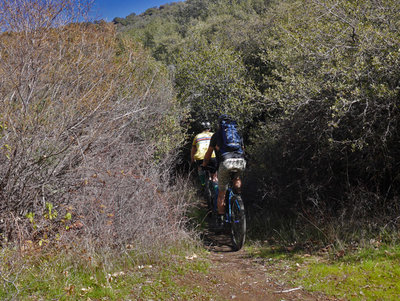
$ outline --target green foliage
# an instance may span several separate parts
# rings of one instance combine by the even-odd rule
[[[395,167],[399,157],[399,133],[397,125],[400,117],[398,104],[399,58],[400,38],[393,24],[398,24],[400,20],[398,14],[399,4],[394,1],[383,1],[379,7],[374,1],[343,1],[339,3],[332,1],[276,1],[265,17],[273,20],[265,37],[267,59],[273,67],[271,77],[266,73],[269,83],[265,90],[265,95],[271,105],[277,104],[280,112],[274,119],[266,120],[264,126],[254,132],[259,136],[274,137],[262,146],[255,146],[258,155],[255,159],[260,167],[254,175],[263,174],[264,168],[273,173],[259,185],[264,185],[270,203],[275,197],[276,205],[297,210],[313,210],[320,216],[340,215],[343,211],[353,217],[373,216],[378,212],[390,215],[396,210],[399,174]],[[263,149],[266,155],[259,156]]]
[[[31,233],[30,240],[26,240],[32,245],[38,245],[39,247],[46,246],[54,246],[60,239],[70,228],[73,222],[72,220],[73,214],[72,208],[68,207],[61,211],[65,212],[64,216],[60,218],[58,211],[55,209],[53,204],[47,201],[42,211],[37,214],[32,212],[28,212],[25,216],[28,220],[32,228]]]
[[[400,141],[399,122],[400,35],[397,29],[400,23],[398,2],[391,0],[381,1],[378,6],[376,1],[343,1],[339,3],[329,0],[308,1],[304,0],[269,1],[253,0],[217,0],[201,1],[190,0],[135,17],[135,21],[120,28],[127,34],[134,35],[152,50],[154,56],[170,65],[178,93],[178,101],[187,108],[194,120],[205,118],[213,120],[217,114],[229,112],[241,121],[246,139],[246,150],[251,159],[246,181],[248,196],[268,212],[274,207],[274,214],[296,215],[300,212],[313,217],[312,222],[317,225],[338,217],[357,226],[356,218],[371,218],[379,211],[382,216],[391,216],[398,210]],[[372,223],[386,223],[388,217]]]
[[[257,0],[235,1],[222,0],[218,1],[190,0],[186,1],[163,5],[158,8],[149,8],[150,14],[146,12],[140,15],[129,16],[124,19],[119,18],[115,18],[114,21],[118,26],[119,30],[128,35],[138,38],[144,45],[148,45],[152,49],[154,57],[170,64],[175,64],[175,60],[174,56],[177,56],[177,52],[186,38],[191,39],[194,31],[209,41],[217,41],[222,44],[228,44],[233,48],[238,47],[239,43],[242,45],[247,45],[250,39],[257,39],[260,26],[257,26],[260,20],[257,14],[265,11],[269,5],[269,1]]]
[[[206,117],[213,121],[219,114],[228,113],[243,122],[247,121],[251,113],[256,94],[250,83],[246,81],[246,70],[242,62],[239,54],[215,44],[209,44],[203,40],[199,40],[181,50],[177,63],[176,81],[178,96],[182,103],[187,104],[190,108],[195,119],[200,119]]]
[[[44,215],[44,217],[50,220],[51,220],[57,217],[58,214],[56,210],[53,210],[53,204],[52,204],[48,202],[46,202],[46,207],[47,211]]]

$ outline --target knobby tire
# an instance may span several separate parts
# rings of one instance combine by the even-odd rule
[[[234,250],[236,251],[240,250],[243,246],[245,241],[246,229],[246,219],[244,205],[241,196],[237,195],[233,195],[231,201],[231,234],[233,246]]]

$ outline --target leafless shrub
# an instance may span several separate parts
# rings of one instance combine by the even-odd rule
[[[150,250],[149,246],[161,245],[187,236],[182,230],[184,225],[184,215],[188,201],[185,191],[185,183],[179,180],[175,186],[170,185],[171,175],[171,163],[177,155],[165,153],[157,161],[153,159],[159,156],[159,143],[152,142],[145,137],[161,127],[162,116],[168,108],[163,108],[159,97],[150,98],[145,102],[149,107],[143,112],[135,112],[132,118],[134,125],[129,122],[120,126],[109,126],[110,130],[116,128],[123,129],[119,136],[115,136],[115,131],[111,130],[102,137],[85,157],[85,163],[77,170],[81,183],[74,184],[79,188],[74,192],[73,207],[77,208],[76,216],[80,216],[83,224],[82,235],[87,238],[88,245],[93,243],[97,246],[105,246],[121,248],[138,248]],[[163,95],[166,91],[159,92]],[[159,116],[157,119],[151,116]]]
[[[93,0],[49,0],[45,1],[25,0],[0,0],[0,31],[4,31],[23,32],[25,35],[29,33],[29,37],[34,36],[43,30],[53,27],[63,26],[70,23],[84,20],[91,7]]]
[[[156,246],[161,246],[188,236],[183,232],[185,219],[183,215],[187,207],[187,201],[183,186],[178,186],[173,189],[165,181],[170,176],[166,174],[164,179],[160,175],[158,167],[149,165],[146,169],[136,168],[135,163],[138,158],[135,154],[131,165],[126,165],[124,170],[116,168],[93,175],[89,180],[84,189],[85,194],[82,198],[77,195],[74,203],[77,209],[76,215],[81,217],[82,225],[81,234],[86,240],[87,248],[95,247],[110,248],[131,248],[150,251]]]
[[[0,26],[3,32],[0,37],[0,203],[1,233],[10,241],[29,239],[71,237],[70,233],[80,233],[93,242],[118,246],[135,243],[153,242],[160,237],[167,239],[180,232],[185,199],[183,194],[176,193],[169,185],[171,175],[168,166],[174,158],[173,151],[181,142],[183,137],[178,124],[179,109],[175,106],[171,85],[163,67],[152,60],[140,46],[117,37],[112,24],[65,24],[84,16],[86,1],[65,1],[57,0],[41,2],[26,1],[1,1]]]

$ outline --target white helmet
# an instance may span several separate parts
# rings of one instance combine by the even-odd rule
[[[210,122],[206,121],[202,121],[204,122],[201,122],[201,126],[203,130],[209,130],[211,129],[211,125]]]

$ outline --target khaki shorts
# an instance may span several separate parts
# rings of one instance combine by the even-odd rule
[[[233,177],[240,177],[245,169],[246,165],[246,163],[245,159],[241,158],[231,158],[224,160],[220,165],[218,171],[218,189],[221,190],[227,190],[229,182],[231,179],[231,174],[233,174]]]

